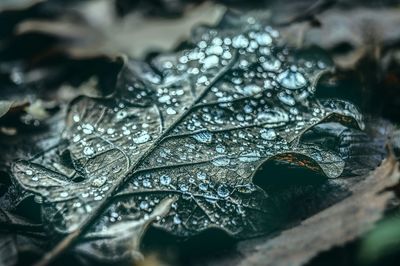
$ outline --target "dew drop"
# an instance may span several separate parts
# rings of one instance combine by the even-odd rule
[[[170,115],[175,115],[177,113],[176,110],[172,109],[174,108],[169,107],[168,109],[167,107],[166,113]]]
[[[208,189],[208,184],[204,183],[200,183],[198,187],[199,187],[199,189],[203,191],[207,191]]]
[[[290,106],[294,106],[296,104],[295,99],[291,96],[283,92],[279,93],[278,94],[278,99],[283,103]]]
[[[182,183],[179,185],[179,187],[180,191],[185,192],[189,191],[188,190],[188,186],[186,184]]]
[[[251,96],[259,93],[262,91],[262,88],[254,84],[249,84],[251,85],[247,85],[242,89],[242,93],[247,96]]]
[[[273,109],[271,110],[265,111],[258,114],[257,116],[257,120],[262,123],[270,124],[274,124],[273,125],[285,123],[289,121],[289,117],[288,115],[285,111],[277,109]]]
[[[148,202],[146,201],[141,201],[139,205],[140,208],[144,210],[146,210],[149,206]]]
[[[216,147],[216,151],[219,153],[225,153],[225,146],[224,146],[220,144],[219,143]]]
[[[101,176],[101,177],[96,178],[92,181],[92,185],[96,187],[100,187],[104,185],[107,179],[105,176]]]
[[[272,140],[276,139],[276,133],[274,129],[262,129],[260,132],[261,138],[265,139],[266,140]]]
[[[283,72],[278,75],[277,80],[281,86],[288,89],[295,90],[299,89],[303,87],[307,84],[307,82],[303,74],[299,73],[301,72],[294,71],[294,67]]]
[[[263,46],[271,44],[272,40],[272,39],[269,34],[265,32],[260,32],[262,33],[258,33],[255,35],[255,39],[260,46]]]
[[[273,59],[271,58],[262,63],[262,67],[267,71],[278,71],[280,69],[281,65],[281,61],[275,58]]]
[[[205,180],[207,176],[207,174],[203,172],[198,172],[197,174],[197,178],[200,180]]]
[[[145,143],[149,141],[151,137],[150,136],[148,133],[145,133],[136,138],[133,138],[133,142],[137,144],[140,144]]]
[[[249,40],[243,35],[238,35],[240,36],[235,36],[232,40],[232,46],[236,48],[246,48],[249,44]]]
[[[221,185],[217,188],[217,192],[218,196],[224,198],[228,196],[229,194],[229,190],[225,185]]]
[[[151,183],[149,179],[144,179],[142,183],[143,185],[143,187],[150,188],[151,187]]]
[[[74,116],[73,114],[73,121],[75,122],[79,122],[80,120],[80,119],[79,115],[75,114]]]
[[[162,96],[157,100],[161,103],[166,103],[170,101],[171,97],[168,95],[164,95]]]
[[[208,69],[218,66],[219,62],[219,57],[215,55],[211,55],[204,59],[203,63],[203,67],[206,69]]]
[[[162,175],[161,177],[160,175],[159,181],[160,179],[160,184],[167,186],[171,183],[171,177],[167,175]]]
[[[194,135],[193,134],[193,138],[197,140],[198,142],[205,143],[210,143],[212,140],[212,134],[210,132],[206,131],[198,133]]]
[[[94,154],[94,149],[91,147],[85,147],[83,151],[84,155],[89,156]]]
[[[174,224],[181,224],[181,220],[178,215],[175,215],[173,219]]]
[[[221,55],[223,52],[223,50],[221,46],[217,45],[213,45],[213,46],[208,47],[206,51],[207,54],[212,55],[212,54],[215,55]]]

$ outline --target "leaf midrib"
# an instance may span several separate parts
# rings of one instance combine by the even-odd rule
[[[171,131],[173,129],[182,122],[182,120],[188,116],[199,102],[206,96],[209,91],[226,73],[233,66],[237,59],[237,52],[235,52],[231,60],[214,78],[210,83],[182,114],[161,134],[155,140],[144,153],[131,167],[128,173],[114,184],[105,196],[103,201],[95,208],[90,216],[82,223],[81,227],[66,236],[51,250],[34,265],[37,266],[44,266],[50,264],[76,242],[82,234],[83,234],[89,229],[92,224],[103,212],[107,208],[112,197],[131,177],[135,170],[158,146]]]

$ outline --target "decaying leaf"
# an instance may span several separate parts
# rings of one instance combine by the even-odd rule
[[[264,191],[253,184],[252,177],[260,166],[268,160],[282,160],[319,172],[330,178],[340,176],[344,166],[342,159],[336,154],[319,145],[302,142],[300,138],[309,128],[324,122],[337,122],[350,126],[363,128],[362,116],[350,102],[332,99],[317,99],[314,95],[318,78],[331,69],[323,62],[301,58],[287,48],[278,45],[279,32],[258,23],[251,17],[244,16],[236,21],[222,21],[219,28],[198,28],[189,47],[178,52],[155,57],[150,62],[128,61],[120,74],[116,90],[111,96],[103,98],[79,97],[72,102],[67,116],[66,127],[59,145],[30,160],[17,162],[12,170],[18,184],[36,195],[37,201],[41,203],[44,222],[52,234],[66,238],[42,262],[47,263],[81,237],[75,250],[97,258],[128,259],[135,256],[137,245],[125,239],[138,239],[136,223],[142,233],[149,223],[145,220],[155,220],[153,225],[180,237],[188,237],[210,228],[218,228],[237,238],[250,237],[270,232],[280,226],[278,203]],[[122,231],[127,235],[113,234]]]

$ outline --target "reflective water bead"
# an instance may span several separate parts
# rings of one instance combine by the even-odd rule
[[[186,184],[182,183],[179,185],[180,190],[183,192],[187,192],[188,190],[188,186]]]
[[[91,147],[85,147],[83,151],[84,155],[85,155],[89,156],[94,154],[94,149]]]
[[[159,181],[160,179],[160,184],[168,186],[166,185],[169,185],[171,182],[171,177],[167,175],[162,175],[161,177],[160,175]]]
[[[224,153],[225,151],[225,146],[224,146],[220,144],[219,143],[216,147],[216,151],[219,153]]]
[[[208,69],[218,66],[219,62],[219,57],[215,55],[211,55],[204,59],[203,63],[203,67],[206,69]]]
[[[260,132],[261,138],[265,139],[266,140],[272,140],[276,139],[276,133],[274,129],[262,129]]]
[[[173,219],[174,224],[181,224],[181,220],[178,215],[175,215]]]
[[[218,185],[217,192],[218,196],[224,198],[228,196],[230,192],[228,188],[224,185],[220,185],[219,187]]]
[[[291,68],[291,69],[286,70],[278,75],[277,80],[280,85],[288,89],[295,90],[302,88],[307,84],[307,82],[303,74]]]
[[[176,110],[172,109],[174,108],[169,107],[168,109],[167,107],[166,113],[170,115],[175,115],[177,113]]]
[[[203,172],[198,172],[197,174],[197,178],[200,180],[205,180],[207,176],[207,174]]]
[[[199,187],[199,189],[203,191],[207,191],[208,187],[208,184],[204,183],[200,183],[198,187]]]
[[[251,96],[259,93],[262,91],[262,88],[254,84],[249,84],[251,85],[247,85],[243,88],[242,93],[247,96]]]
[[[271,71],[278,71],[280,69],[281,65],[281,61],[275,58],[271,58],[269,59],[268,59],[264,62],[261,64],[264,70]]]
[[[100,187],[104,185],[107,179],[105,176],[101,176],[101,177],[96,178],[92,181],[92,185],[96,187]]]
[[[193,134],[193,138],[197,140],[198,142],[205,143],[210,143],[212,140],[212,134],[210,132],[206,131],[198,133],[194,135]]]
[[[256,40],[258,44],[262,46],[271,44],[272,43],[272,39],[269,34],[265,32],[260,32],[262,33],[257,33],[255,36],[255,40]]]
[[[235,36],[232,40],[232,46],[236,48],[246,48],[249,44],[249,40],[243,35],[238,35],[240,36]]]
[[[146,133],[139,136],[140,137],[133,138],[133,142],[137,144],[141,144],[149,141],[151,137],[150,136],[150,135]]]
[[[145,210],[149,207],[149,203],[146,201],[141,201],[139,205],[140,208],[144,210]]]

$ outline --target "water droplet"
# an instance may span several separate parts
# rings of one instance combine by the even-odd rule
[[[262,123],[271,124],[273,125],[285,123],[289,121],[289,117],[288,115],[285,111],[277,109],[272,109],[274,110],[270,110],[262,112],[257,115],[257,120]]]
[[[203,172],[198,172],[197,174],[197,178],[200,180],[205,180],[207,176],[207,174]]]
[[[161,103],[166,103],[170,101],[171,97],[168,95],[164,95],[162,96],[157,100]]]
[[[200,183],[198,187],[199,187],[199,189],[203,191],[207,191],[208,187],[208,184],[204,183]]]
[[[174,108],[169,107],[169,109],[168,107],[166,111],[167,113],[167,114],[171,115],[175,115],[177,113],[176,110],[172,109]]]
[[[280,69],[281,65],[281,61],[275,58],[269,58],[264,62],[262,63],[262,67],[267,71],[278,71]]]
[[[26,170],[26,172],[25,173],[30,176],[33,175],[33,171],[31,170]]]
[[[230,192],[228,188],[224,185],[220,185],[217,189],[217,192],[218,196],[222,197],[223,198],[224,198],[228,196]]]
[[[188,186],[186,184],[182,183],[179,185],[180,191],[185,192],[189,191],[188,190]]]
[[[221,55],[223,52],[223,48],[221,46],[217,45],[213,45],[209,47],[208,47],[206,51],[207,54],[210,55]]]
[[[178,215],[175,215],[173,219],[174,224],[181,224],[181,220]]]
[[[296,104],[295,99],[291,96],[283,92],[279,92],[281,93],[278,93],[278,99],[283,103],[290,106],[294,106]]]
[[[94,149],[91,147],[85,147],[83,151],[84,155],[89,156],[94,154]]]
[[[96,187],[100,187],[104,185],[107,179],[105,176],[101,176],[101,177],[96,178],[92,181],[92,185]]]
[[[232,39],[232,43],[233,47],[238,48],[246,48],[249,44],[249,40],[243,35],[238,35],[240,36],[236,36]]]
[[[160,175],[159,181],[160,179],[160,184],[167,186],[168,185],[171,183],[171,177],[167,175],[162,175],[161,177]]]
[[[136,138],[133,138],[133,142],[137,144],[141,144],[149,141],[151,137],[150,136],[148,133],[145,133]]]
[[[295,71],[291,68],[283,72],[278,75],[277,80],[281,85],[282,86],[288,89],[295,90],[299,89],[303,87],[307,84],[307,82],[304,76],[304,75],[299,72]]]
[[[271,44],[272,40],[272,39],[269,34],[265,32],[260,32],[262,33],[258,33],[255,35],[255,39],[260,46],[263,46]]]
[[[228,60],[232,58],[232,54],[228,51],[225,51],[222,55],[222,57],[223,59],[227,59]]]
[[[261,134],[261,138],[262,138],[266,140],[272,140],[276,139],[276,133],[274,129],[261,129],[260,134]]]
[[[151,183],[149,179],[144,179],[142,183],[143,185],[143,187],[150,188],[151,187]]]
[[[210,143],[212,140],[212,134],[210,132],[206,131],[198,133],[194,135],[193,134],[193,138],[197,140],[198,142],[205,143]]]
[[[80,119],[79,115],[75,114],[74,116],[73,114],[73,121],[75,122],[79,122],[80,120]]]
[[[62,197],[68,197],[69,193],[68,195],[68,192],[61,192],[60,195]]]
[[[146,210],[149,206],[148,202],[146,201],[141,201],[139,205],[140,208],[144,210]]]
[[[224,146],[220,144],[219,143],[216,147],[216,151],[219,153],[224,153],[225,151],[225,146]]]
[[[88,135],[93,133],[94,127],[92,125],[88,124],[84,124],[83,126],[82,124],[83,132],[84,134],[88,134]]]
[[[73,142],[79,142],[81,139],[80,135],[75,135],[73,138]]]
[[[218,66],[219,62],[219,57],[215,55],[210,55],[212,56],[209,56],[203,60],[203,67],[206,69],[208,69]]]
[[[95,201],[99,201],[102,200],[102,196],[98,195],[99,196],[95,196],[94,199]]]
[[[242,89],[242,93],[247,96],[250,96],[255,95],[261,92],[262,90],[262,88],[254,84],[249,84],[251,85],[247,85]]]

